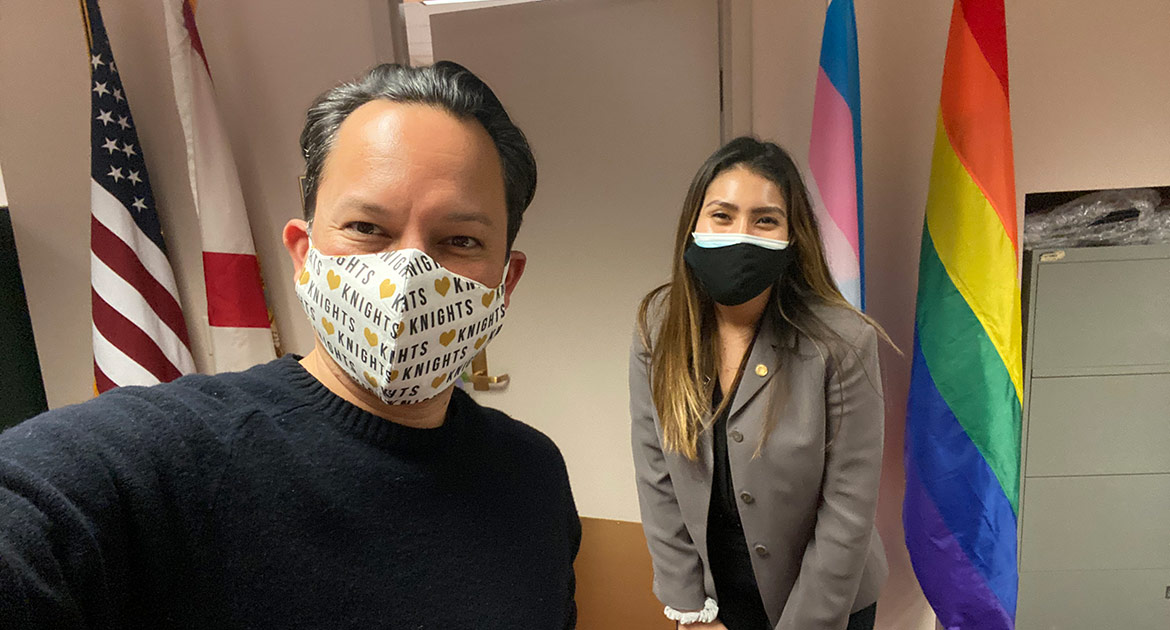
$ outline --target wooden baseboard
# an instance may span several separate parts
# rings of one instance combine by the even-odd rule
[[[651,591],[653,572],[641,524],[634,522],[589,518],[582,518],[582,545],[575,564],[577,588],[578,630],[673,630],[675,625],[662,614],[663,608]]]

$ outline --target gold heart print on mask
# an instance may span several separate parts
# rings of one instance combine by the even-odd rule
[[[434,285],[437,292],[441,295],[445,297],[450,288],[451,284],[451,280],[447,276],[439,279],[435,280]]]
[[[474,347],[474,348],[478,350],[483,344],[487,339],[486,335],[476,340]]]
[[[438,388],[445,381],[447,377],[445,375],[441,375],[437,377],[432,381],[432,388]]]
[[[395,328],[394,338],[398,338],[403,332],[405,327],[404,322],[399,322]]]
[[[323,326],[328,336],[329,335],[333,335],[335,329],[334,328],[333,324],[323,317],[321,320]]]
[[[399,375],[399,371],[397,370],[392,370],[389,375],[388,381],[393,381],[397,379]]]
[[[365,337],[367,341],[371,347],[378,345],[378,338],[376,334],[367,327],[364,330]]]
[[[449,345],[455,339],[456,335],[456,330],[451,330],[441,334],[439,340],[441,344],[445,347]]]
[[[397,288],[396,284],[387,279],[382,282],[380,286],[380,297],[384,299],[392,297],[395,293]]]
[[[363,370],[363,375],[365,379],[369,384],[373,388],[377,388],[378,386],[376,379],[371,375],[367,372]]]
[[[310,273],[306,268],[300,275],[298,281],[300,285],[307,284],[310,278]]]
[[[341,280],[339,276],[330,269],[327,273],[327,281],[329,286],[331,290],[337,289],[340,284]]]
[[[493,290],[488,292],[483,295],[482,302],[485,307],[489,307],[495,295],[496,291]]]

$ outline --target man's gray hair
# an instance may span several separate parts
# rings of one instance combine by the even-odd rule
[[[395,64],[378,65],[356,80],[341,84],[320,95],[309,109],[300,141],[306,164],[304,191],[304,212],[306,221],[314,218],[316,199],[324,165],[342,123],[352,112],[365,103],[380,99],[394,102],[424,104],[438,107],[459,119],[475,119],[482,125],[492,139],[501,161],[505,187],[507,214],[507,243],[510,248],[519,230],[524,212],[534,196],[537,179],[536,163],[530,147],[523,133],[512,121],[501,103],[489,87],[469,70],[453,62],[441,61],[431,66],[405,67]]]

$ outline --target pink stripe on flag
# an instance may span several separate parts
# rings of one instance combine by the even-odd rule
[[[860,304],[860,273],[859,258],[849,240],[825,210],[816,186],[812,186],[810,190],[814,211],[820,231],[826,259],[833,277],[842,293],[854,304]]]
[[[847,240],[855,260],[859,258],[857,191],[852,115],[845,100],[832,84],[823,68],[818,68],[809,156],[809,165],[821,198],[829,216]]]

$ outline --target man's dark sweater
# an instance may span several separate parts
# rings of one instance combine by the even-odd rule
[[[290,356],[242,373],[188,377],[155,388],[120,388],[86,403],[46,413],[0,434],[0,628],[469,628],[534,629],[573,628],[575,621],[573,563],[581,533],[562,456],[550,439],[455,390],[444,425],[435,429],[412,429],[366,413],[328,391]]]

